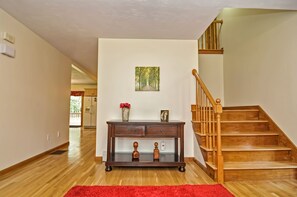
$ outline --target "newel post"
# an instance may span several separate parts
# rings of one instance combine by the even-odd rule
[[[224,183],[224,165],[223,167],[224,162],[222,153],[221,136],[221,120],[222,108],[221,101],[220,99],[216,99],[216,112],[217,132],[217,182],[220,183]]]

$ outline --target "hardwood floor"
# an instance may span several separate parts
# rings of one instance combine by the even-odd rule
[[[111,172],[105,172],[105,164],[98,164],[94,161],[95,151],[95,130],[85,130],[81,132],[79,128],[70,128],[70,144],[68,152],[58,155],[48,155],[37,160],[12,172],[0,176],[0,196],[6,197],[37,196],[47,197],[56,196],[63,196],[73,185],[168,185],[191,184],[216,184],[213,180],[206,175],[194,162],[187,162],[186,173],[181,173],[175,168],[116,168],[115,166]],[[264,197],[268,196],[281,197],[297,196],[297,180],[287,180],[285,181],[254,181],[228,182],[223,185],[236,196],[250,196]]]

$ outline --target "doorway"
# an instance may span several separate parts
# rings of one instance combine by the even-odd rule
[[[70,127],[81,127],[83,124],[83,115],[82,111],[83,107],[83,102],[84,92],[82,91],[71,91],[70,102],[70,118],[69,123]]]
[[[96,128],[97,112],[97,89],[87,89],[86,87],[84,97],[84,106],[83,110],[84,116],[83,120],[84,124],[83,123],[83,128],[88,129],[92,129]]]

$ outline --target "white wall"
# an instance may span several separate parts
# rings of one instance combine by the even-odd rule
[[[191,115],[190,106],[194,99],[195,83],[194,78],[191,73],[192,69],[197,67],[198,56],[197,51],[197,41],[189,40],[150,40],[128,39],[99,39],[98,74],[98,90],[100,96],[98,100],[97,139],[97,147],[96,156],[102,156],[103,151],[106,151],[107,131],[107,126],[106,121],[113,119],[121,119],[121,111],[118,105],[122,102],[128,102],[132,105],[130,113],[130,119],[136,119],[141,120],[145,119],[156,120],[160,120],[160,109],[170,109],[169,119],[174,120],[181,120],[186,122],[185,129],[185,156],[193,156],[193,132],[191,124]],[[156,92],[135,92],[135,66],[160,66],[160,91]],[[116,148],[122,151],[132,151],[132,141],[125,140],[120,142]],[[139,150],[149,152],[153,150],[153,142],[144,142],[140,141]],[[171,141],[166,141],[167,146],[166,150],[173,153],[173,145]]]
[[[199,75],[205,84],[212,95],[214,99],[219,98],[221,99],[221,104],[224,105],[224,91],[223,70],[223,55],[221,54],[200,54],[198,55]],[[200,161],[201,164],[206,166],[205,162],[200,149],[199,145],[195,136],[194,137],[194,155],[197,160]]]
[[[297,57],[296,53],[297,49],[297,11],[285,11],[229,9],[225,9],[222,14],[224,22],[222,32],[223,47],[225,51],[224,58],[224,71],[225,105],[259,105],[263,107],[273,119],[295,144],[297,144],[296,119],[297,115],[297,90],[296,86],[297,82]]]
[[[1,108],[0,113],[0,170],[1,170],[34,156],[59,145],[68,142],[69,104],[71,68],[71,61],[26,27],[0,9],[0,32],[7,32],[16,37],[16,42],[12,45],[16,50],[16,58],[10,58],[0,54],[0,104]],[[49,141],[47,141],[47,134],[51,135]],[[60,138],[57,137],[57,131],[60,131]],[[7,43],[3,39],[0,42]]]
[[[224,89],[223,68],[223,55],[221,54],[199,54],[199,74],[201,78],[205,84],[212,95],[214,99],[220,98],[221,100],[221,104],[224,105]]]

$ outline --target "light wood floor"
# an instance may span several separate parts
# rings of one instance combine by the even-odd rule
[[[181,173],[175,168],[116,168],[115,166],[111,172],[105,172],[105,168],[104,164],[98,164],[94,162],[95,148],[95,130],[86,130],[81,133],[79,128],[70,129],[70,142],[69,151],[61,155],[49,155],[35,161],[19,169],[1,176],[0,177],[0,197],[40,196],[44,197],[53,196],[63,196],[73,185],[169,185],[192,184],[216,184],[193,162],[188,162],[186,168],[186,173]],[[286,197],[293,196],[297,197],[297,181],[287,180],[284,181],[228,182],[223,185],[236,196],[260,197],[269,196],[276,197],[281,196]]]

